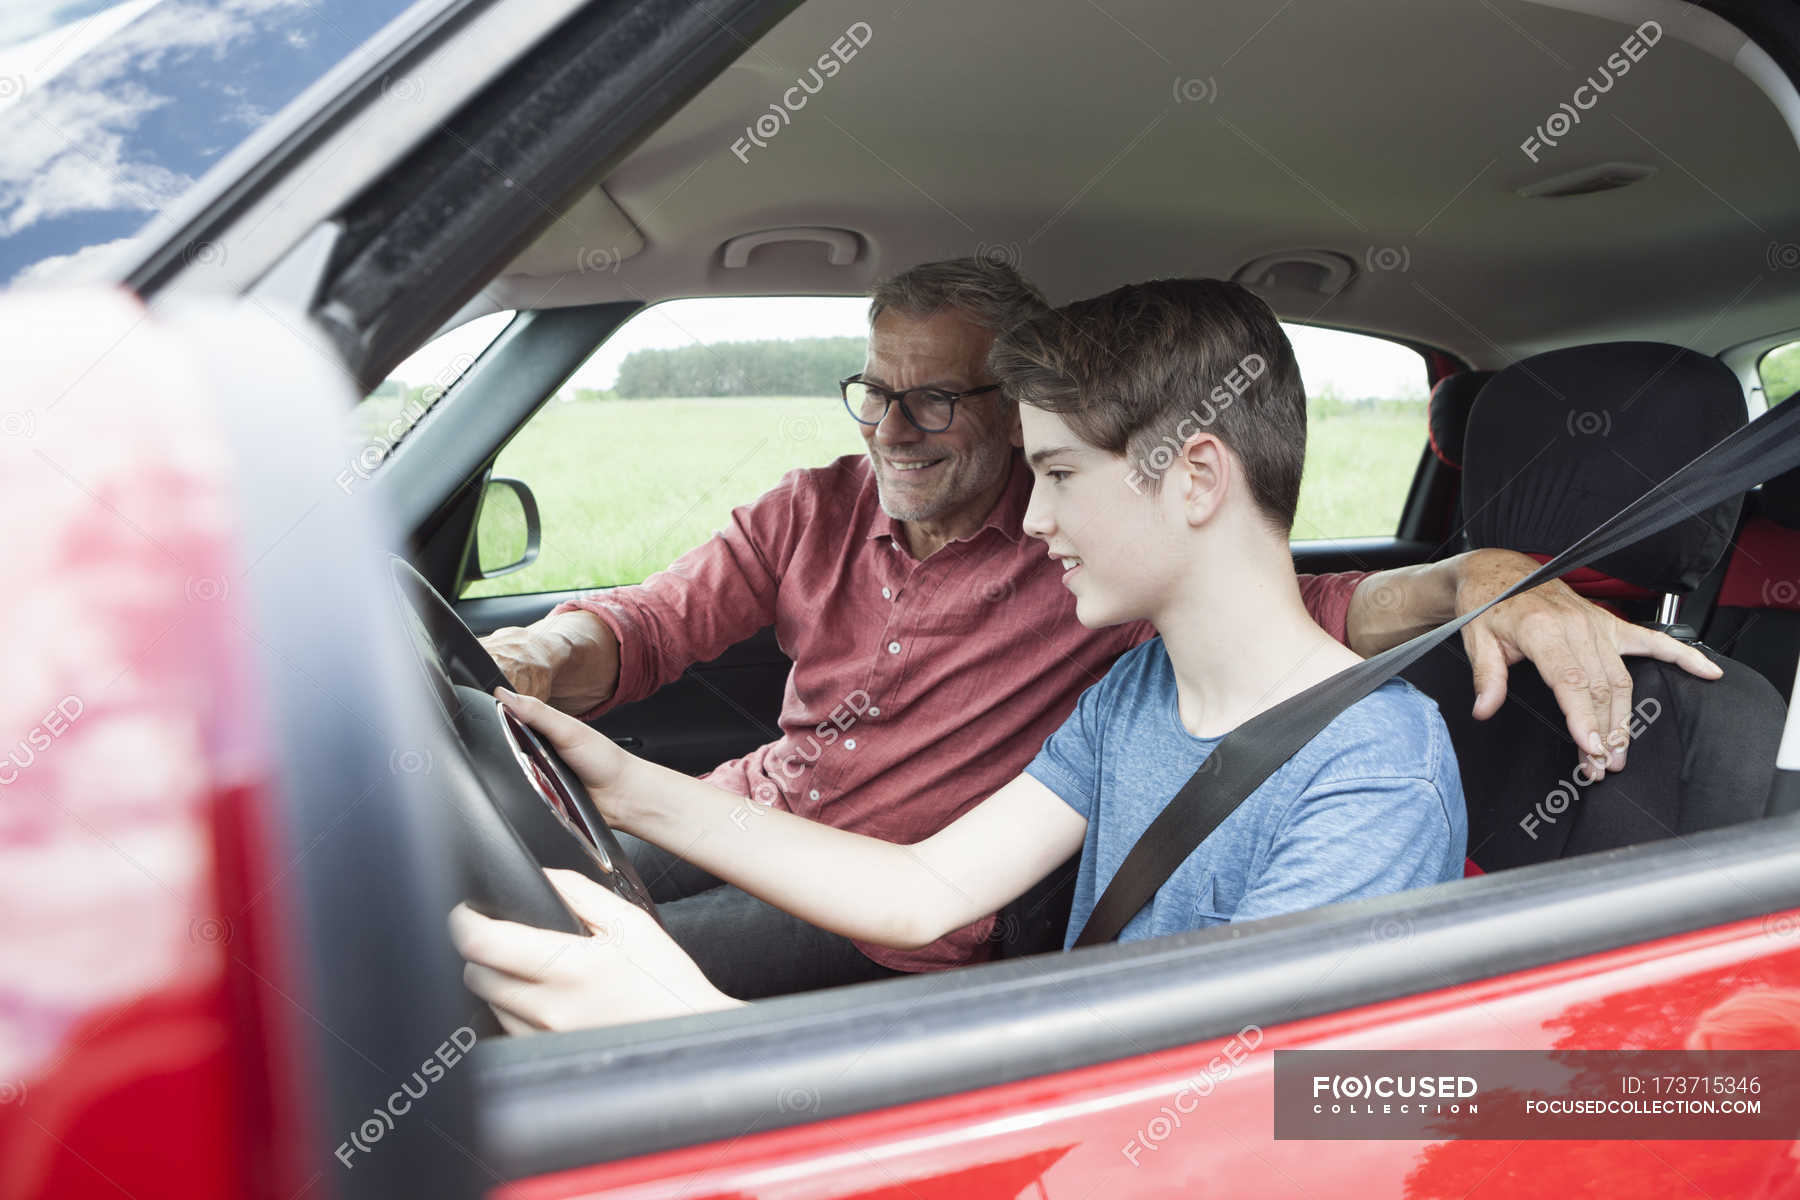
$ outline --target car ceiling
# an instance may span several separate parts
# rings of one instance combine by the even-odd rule
[[[752,45],[558,221],[463,313],[632,299],[765,294],[863,294],[874,280],[924,260],[984,252],[1017,263],[1058,304],[1145,277],[1232,276],[1261,256],[1330,251],[1354,268],[1335,295],[1284,269],[1256,286],[1284,318],[1386,333],[1449,349],[1481,367],[1559,345],[1622,338],[1661,339],[1709,352],[1800,323],[1794,198],[1800,195],[1800,155],[1776,105],[1744,72],[1677,36],[1698,20],[1728,55],[1739,39],[1710,13],[1681,3],[1646,7],[1664,33],[1535,164],[1521,147],[1621,45],[1641,17],[1618,21],[1523,0],[1185,5],[1158,0],[911,0],[874,10],[861,0],[810,0]],[[742,267],[725,266],[724,245],[740,235],[795,226],[852,231],[854,261],[832,266],[823,244],[798,240],[761,245]],[[1595,194],[1529,199],[1520,190],[1582,170],[1620,163],[1653,169],[1635,184]],[[770,107],[859,20],[866,45],[785,117]],[[760,148],[745,137],[761,113],[781,124]]]

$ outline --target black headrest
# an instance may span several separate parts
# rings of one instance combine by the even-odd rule
[[[1476,396],[1484,385],[1496,374],[1492,370],[1476,370],[1459,372],[1445,376],[1432,388],[1428,409],[1428,436],[1432,450],[1441,461],[1454,468],[1461,468],[1463,464],[1466,429]]]
[[[1554,556],[1747,420],[1742,390],[1734,373],[1718,360],[1671,344],[1619,341],[1536,354],[1505,369],[1483,387],[1471,414],[1465,446],[1462,500],[1471,544]],[[1742,506],[1741,495],[1697,514],[1591,565],[1603,573],[1653,591],[1691,591],[1725,552]]]
[[[1800,529],[1800,467],[1765,482],[1760,490],[1756,511],[1761,515],[1788,529]]]

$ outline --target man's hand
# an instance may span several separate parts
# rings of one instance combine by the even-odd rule
[[[479,640],[517,692],[546,702],[567,713],[583,714],[607,700],[617,687],[620,663],[619,642],[605,622],[586,610],[573,610],[543,618],[527,627],[503,627]]]
[[[589,930],[589,937],[570,935],[485,917],[460,903],[449,915],[449,927],[456,949],[467,960],[463,978],[468,989],[491,1005],[507,1033],[518,1034],[626,1023],[736,1007],[742,1003],[719,992],[651,916],[575,871],[550,869],[545,874]]]
[[[1472,715],[1483,720],[1498,712],[1507,695],[1508,667],[1526,658],[1531,661],[1554,692],[1576,746],[1588,754],[1594,770],[1621,770],[1625,765],[1633,685],[1622,655],[1648,656],[1680,667],[1699,678],[1717,679],[1723,672],[1696,648],[1622,620],[1586,600],[1558,579],[1534,588],[1499,605],[1462,629],[1463,644],[1473,667],[1476,699]],[[1505,550],[1482,550],[1459,557],[1455,599],[1456,616],[1479,607],[1539,566],[1530,557]]]

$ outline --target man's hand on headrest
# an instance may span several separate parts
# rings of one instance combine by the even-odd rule
[[[1723,672],[1695,647],[1627,622],[1588,601],[1559,580],[1546,583],[1497,606],[1462,630],[1465,649],[1473,666],[1476,700],[1472,715],[1483,720],[1498,712],[1506,697],[1509,666],[1529,659],[1552,689],[1577,746],[1585,752],[1596,771],[1619,771],[1625,766],[1633,682],[1622,660],[1625,655],[1647,656],[1677,666],[1700,678],[1717,679]],[[1530,557],[1507,550],[1479,550],[1453,558],[1457,575],[1456,616],[1479,607],[1538,567]]]

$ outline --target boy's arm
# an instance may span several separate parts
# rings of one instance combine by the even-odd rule
[[[841,830],[750,801],[668,769],[635,759],[618,798],[622,828],[687,860],[764,901],[841,936],[900,949],[918,949],[1001,908],[1081,848],[1087,821],[1036,779],[1021,774],[932,837],[913,845],[901,845]]]
[[[992,912],[1024,892],[1081,846],[1087,821],[1042,784],[1026,775],[1012,780],[934,836],[914,845],[899,845],[829,827],[760,804],[682,774],[633,757],[584,723],[536,699],[501,693],[505,705],[546,740],[581,779],[607,822],[656,844],[773,905],[840,935],[896,948],[919,948]]]
[[[782,812],[746,807],[728,793],[677,774],[679,800],[693,800],[704,815],[696,822],[664,822],[667,827],[695,831],[694,845],[710,847],[694,860],[762,898],[839,934],[879,942],[891,930],[905,930],[897,944],[924,945],[1008,902],[1068,856],[1082,841],[1086,821],[1031,777],[1020,776],[930,840],[908,848],[838,831]],[[550,879],[591,933],[575,936],[489,918],[459,904],[450,917],[450,933],[465,960],[464,982],[474,994],[490,1003],[507,1032],[517,1034],[658,1019],[731,1007],[743,1003],[718,991],[666,932],[649,915],[576,872],[551,870]],[[741,829],[730,824],[732,813],[749,813]]]

